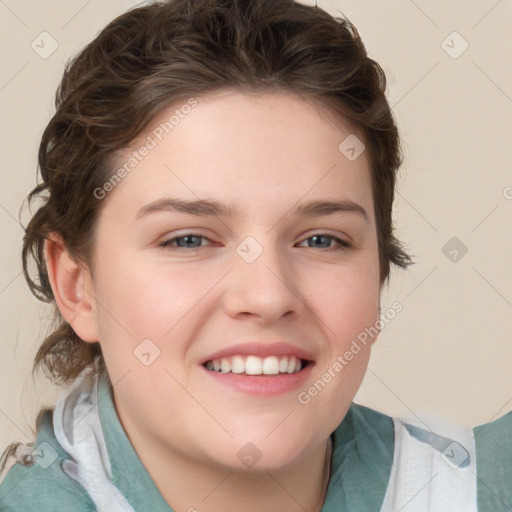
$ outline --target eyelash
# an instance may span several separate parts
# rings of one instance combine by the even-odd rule
[[[200,235],[192,233],[186,233],[186,234],[176,237],[171,238],[159,244],[159,246],[169,250],[175,251],[179,251],[190,252],[196,251],[202,247],[206,247],[203,245],[197,247],[191,248],[171,246],[174,241],[186,238],[191,236],[207,240],[209,240],[207,237]],[[304,239],[301,243],[312,238],[317,237],[328,237],[334,241],[339,245],[336,247],[322,248],[324,252],[333,251],[346,250],[352,247],[352,245],[344,240],[329,234],[325,233],[316,233]],[[315,248],[313,247],[306,247],[309,248]]]

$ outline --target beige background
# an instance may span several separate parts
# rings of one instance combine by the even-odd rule
[[[512,409],[512,342],[510,334],[512,323],[512,171],[512,66],[509,59],[512,54],[511,1],[331,0],[318,3],[332,14],[341,9],[356,25],[371,56],[380,63],[388,75],[390,99],[402,133],[406,158],[401,174],[395,212],[397,231],[417,261],[410,271],[394,271],[390,288],[383,294],[383,311],[397,300],[404,308],[384,329],[376,345],[363,387],[356,398],[359,402],[392,415],[423,418],[433,414],[468,426],[486,422]],[[40,405],[52,405],[60,390],[42,379],[32,380],[30,372],[33,356],[48,325],[49,308],[31,296],[21,273],[21,241],[23,232],[18,222],[18,211],[25,196],[35,184],[37,148],[43,130],[53,111],[53,95],[63,70],[63,62],[92,39],[109,20],[140,2],[124,0],[76,0],[70,1],[0,0],[1,47],[0,88],[1,127],[0,216],[1,241],[0,298],[1,355],[0,364],[0,450],[12,440],[30,441],[33,422]],[[39,36],[47,31],[59,46],[53,54],[44,59],[30,47],[45,37],[45,50],[51,49],[49,36]],[[458,252],[456,263],[444,255],[455,248]],[[442,248],[454,236],[459,247]],[[468,248],[461,258],[461,244]]]

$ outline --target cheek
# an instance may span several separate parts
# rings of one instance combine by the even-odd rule
[[[145,338],[160,340],[176,325],[193,310],[207,290],[218,280],[218,276],[205,271],[200,275],[197,268],[189,267],[185,264],[179,267],[162,264],[148,265],[145,260],[134,258],[125,260],[117,259],[116,265],[104,266],[98,274],[99,285],[96,290],[98,305],[98,317],[105,336],[117,333],[116,337],[132,338],[134,343]]]
[[[341,350],[363,331],[367,328],[375,324],[379,317],[379,309],[380,289],[377,265],[369,261],[358,265],[333,266],[322,274],[304,275],[310,303],[315,308],[315,312],[321,319],[326,337],[330,339],[334,349]]]

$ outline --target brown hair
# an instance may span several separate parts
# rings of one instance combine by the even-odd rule
[[[42,301],[55,303],[44,258],[44,241],[51,232],[59,233],[72,257],[93,270],[92,253],[97,215],[103,203],[94,193],[113,175],[115,157],[138,137],[156,113],[172,102],[227,88],[258,92],[289,91],[323,105],[342,115],[360,129],[370,156],[373,194],[377,224],[381,286],[388,281],[391,263],[406,269],[412,261],[393,234],[392,213],[396,173],[402,161],[398,132],[385,95],[386,80],[382,68],[369,57],[355,27],[345,18],[333,18],[320,8],[300,4],[290,0],[172,0],[131,10],[115,19],[67,65],[56,95],[56,112],[44,131],[39,150],[39,164],[43,181],[27,197],[29,204],[36,196],[44,201],[26,227],[22,253],[24,274],[32,292]],[[33,371],[41,367],[54,382],[70,381],[102,355],[99,343],[86,343],[77,336],[55,306],[56,330],[47,337],[36,354]],[[37,279],[30,277],[28,268],[32,258],[36,263]]]

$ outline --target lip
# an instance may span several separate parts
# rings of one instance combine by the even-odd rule
[[[252,376],[243,374],[225,373],[212,371],[201,365],[200,370],[206,373],[207,377],[211,379],[215,382],[240,392],[251,395],[267,396],[276,396],[291,392],[303,386],[306,380],[310,377],[314,363],[309,363],[303,369],[296,373],[290,374],[268,375],[256,375]]]
[[[291,355],[311,363],[313,360],[313,355],[307,351],[290,343],[284,342],[269,343],[253,342],[248,342],[227,347],[209,355],[200,362],[202,366],[208,361],[225,357],[229,357],[237,355],[254,355],[258,357],[263,358],[270,356],[282,356]]]

